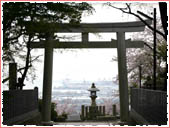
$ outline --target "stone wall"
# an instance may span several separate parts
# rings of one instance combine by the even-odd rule
[[[24,120],[22,121],[24,121],[28,118],[32,116],[37,114],[38,112],[38,88],[33,89],[35,90],[17,90],[3,91],[3,107],[2,111],[3,113],[3,124],[14,124],[16,122]]]
[[[141,123],[145,124],[158,125],[166,125],[167,123],[167,93],[165,92],[153,90],[146,89],[142,89],[132,88],[131,91],[131,114],[132,118],[136,120]]]

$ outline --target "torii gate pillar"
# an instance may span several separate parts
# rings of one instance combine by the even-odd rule
[[[47,40],[45,44],[45,49],[44,64],[44,68],[43,89],[42,106],[42,123],[45,125],[50,125],[51,117],[51,101],[52,85],[52,79],[53,63],[53,50],[52,35],[48,35]]]
[[[128,121],[129,117],[129,104],[128,87],[127,71],[126,60],[126,51],[125,36],[125,32],[118,32],[117,35],[117,43],[118,59],[118,71],[119,77],[118,75],[119,79],[119,90],[120,106],[120,117],[121,121]]]

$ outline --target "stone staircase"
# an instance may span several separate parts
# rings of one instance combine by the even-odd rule
[[[66,121],[71,122],[77,122],[81,121],[80,115],[78,114],[71,114],[70,116],[69,114],[66,120]]]

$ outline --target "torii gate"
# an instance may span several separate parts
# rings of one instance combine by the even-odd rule
[[[126,58],[126,48],[140,48],[144,46],[144,42],[142,41],[135,41],[125,40],[125,32],[137,32],[144,31],[145,25],[143,22],[137,21],[139,22],[135,22],[113,23],[82,23],[77,25],[65,24],[52,24],[53,28],[52,30],[49,30],[51,34],[48,37],[46,41],[36,42],[32,42],[30,46],[32,48],[45,48],[44,65],[43,91],[43,99],[42,120],[44,124],[49,124],[51,120],[51,101],[52,83],[52,79],[53,59],[53,48],[117,48],[118,56],[118,67],[119,85],[120,107],[120,117],[121,121],[128,121],[129,115],[129,106],[128,85],[127,73]],[[110,42],[103,41],[91,42],[88,41],[88,33],[93,33],[96,32],[116,32],[117,34],[117,40],[113,40]],[[58,40],[53,40],[53,34],[58,32],[61,33],[82,33],[82,41],[80,42],[61,42]],[[146,24],[151,24],[151,21],[148,20],[144,22],[148,23]],[[51,25],[49,22],[49,26]]]

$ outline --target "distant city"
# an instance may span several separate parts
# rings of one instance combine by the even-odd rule
[[[103,99],[107,99],[111,98],[112,99],[112,103],[117,103],[119,102],[118,91],[118,86],[115,82],[111,81],[106,81],[102,80],[98,81],[73,81],[69,79],[66,79],[60,83],[61,85],[56,87],[55,85],[52,91],[52,101],[56,103],[63,104],[67,103],[68,104],[76,105],[76,109],[78,113],[79,111],[80,113],[81,105],[89,105],[91,104],[91,100],[89,96],[91,92],[87,91],[90,87],[91,89],[91,84],[94,82],[96,86],[96,87],[101,91],[97,92],[97,96],[98,96],[96,100],[97,104],[103,104]],[[42,97],[42,93],[40,93],[40,98]],[[68,102],[69,100],[69,104]]]

